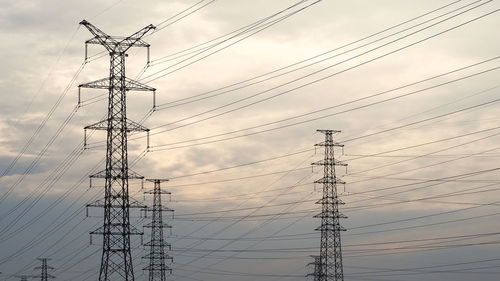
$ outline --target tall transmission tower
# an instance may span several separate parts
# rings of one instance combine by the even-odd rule
[[[51,260],[47,258],[39,258],[38,261],[39,259],[42,263],[42,265],[38,267],[35,267],[36,270],[41,270],[41,271],[40,275],[36,276],[34,276],[32,277],[40,278],[41,281],[47,281],[50,279],[52,279],[56,277],[48,273],[49,270],[53,270],[54,268],[50,266],[48,266],[48,260]]]
[[[91,178],[103,178],[105,182],[104,200],[100,200],[88,206],[104,207],[104,221],[102,226],[90,234],[101,234],[103,238],[102,255],[100,268],[99,281],[117,281],[121,280],[133,281],[134,277],[130,241],[130,234],[143,234],[130,225],[129,207],[143,207],[129,199],[129,179],[142,179],[143,177],[129,170],[128,166],[127,139],[128,133],[134,131],[150,133],[148,129],[137,123],[127,119],[126,110],[126,95],[128,91],[155,91],[155,89],[125,77],[125,58],[129,55],[125,53],[132,47],[150,47],[141,38],[156,27],[150,25],[127,37],[120,37],[110,36],[85,20],[79,23],[86,27],[94,37],[86,41],[86,61],[87,59],[87,44],[101,44],[109,54],[110,58],[109,77],[79,85],[79,88],[107,89],[109,93],[108,98],[108,110],[106,119],[86,127],[85,130],[105,130],[107,134],[106,165],[105,169],[91,176]],[[86,145],[86,133],[84,142]]]
[[[170,274],[172,270],[166,263],[167,260],[172,261],[172,257],[167,254],[165,248],[171,251],[171,245],[164,241],[164,235],[163,228],[170,228],[172,226],[163,222],[163,212],[173,212],[173,210],[162,205],[162,194],[166,194],[170,195],[171,193],[161,189],[161,182],[169,181],[166,179],[148,179],[147,181],[153,182],[154,186],[153,190],[145,192],[145,194],[153,194],[153,207],[145,208],[145,212],[152,211],[152,222],[144,226],[150,228],[151,228],[151,238],[150,242],[146,243],[146,246],[150,247],[150,253],[143,258],[149,259],[149,265],[143,269],[149,271],[149,281],[167,281],[166,274],[168,270]]]
[[[346,184],[336,176],[336,166],[347,166],[347,164],[342,163],[335,159],[335,147],[342,147],[344,146],[334,141],[333,134],[341,132],[333,130],[317,130],[325,135],[325,141],[314,146],[319,147],[325,147],[324,160],[312,163],[312,165],[324,166],[324,176],[315,182],[323,185],[323,197],[316,203],[322,205],[322,212],[314,217],[321,218],[321,226],[315,230],[321,231],[320,246],[320,250],[317,279],[319,281],[344,281],[343,272],[341,241],[340,233],[345,230],[340,224],[340,219],[347,217],[339,212],[339,205],[345,204],[338,198],[337,189],[337,184]]]

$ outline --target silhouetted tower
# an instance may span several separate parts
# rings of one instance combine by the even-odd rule
[[[129,179],[141,179],[144,178],[128,170],[127,137],[129,132],[136,131],[149,132],[149,130],[138,123],[128,120],[126,114],[126,95],[128,91],[155,91],[155,89],[125,77],[125,64],[126,52],[132,47],[150,47],[141,38],[155,27],[150,25],[127,37],[117,37],[108,35],[85,20],[79,23],[84,26],[95,36],[86,41],[86,51],[88,43],[102,45],[110,55],[110,72],[109,77],[80,85],[79,88],[93,88],[109,90],[107,119],[86,127],[85,130],[106,130],[107,134],[106,166],[104,170],[91,176],[91,178],[103,178],[105,182],[104,200],[100,200],[90,206],[104,207],[104,219],[103,226],[90,234],[102,234],[103,238],[102,253],[99,281],[133,281],[134,277],[130,244],[130,234],[143,234],[130,225],[129,207],[140,207],[129,199]]]
[[[32,277],[40,278],[41,281],[47,281],[50,279],[56,278],[50,274],[49,274],[48,270],[53,270],[54,268],[50,266],[49,267],[47,261],[51,259],[43,258],[39,258],[38,261],[39,259],[42,263],[42,265],[38,267],[35,267],[36,270],[41,270],[41,271],[40,275],[36,276],[34,276]]]
[[[340,232],[345,230],[340,224],[340,219],[347,217],[339,212],[339,205],[345,204],[338,198],[337,189],[337,184],[346,184],[336,176],[336,166],[346,166],[348,165],[340,162],[335,159],[335,147],[342,147],[344,146],[333,141],[333,134],[341,132],[333,130],[317,130],[325,135],[325,141],[314,146],[325,147],[324,160],[312,163],[312,165],[324,166],[324,177],[314,182],[323,184],[323,196],[317,203],[322,205],[322,212],[314,217],[321,218],[321,226],[315,230],[321,231],[321,236],[319,262],[319,268],[318,281],[343,281],[343,270]]]
[[[149,259],[149,265],[143,269],[149,271],[149,281],[167,281],[166,275],[167,271],[171,273],[171,269],[166,262],[168,260],[172,261],[172,257],[167,254],[165,250],[166,247],[170,252],[171,248],[171,244],[165,242],[163,228],[171,228],[171,225],[164,223],[163,218],[163,212],[173,212],[173,210],[162,205],[162,194],[166,194],[170,195],[170,192],[164,191],[161,188],[161,182],[169,181],[166,179],[148,179],[148,181],[153,182],[154,186],[153,190],[145,192],[145,194],[153,194],[153,206],[145,209],[145,212],[152,211],[152,222],[144,226],[150,228],[151,228],[151,238],[150,242],[146,243],[146,246],[150,247],[150,253],[143,258]]]

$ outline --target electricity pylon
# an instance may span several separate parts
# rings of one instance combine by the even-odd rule
[[[53,270],[54,268],[50,266],[49,267],[47,261],[51,259],[43,258],[39,258],[38,261],[39,259],[42,263],[42,265],[38,267],[35,267],[36,270],[41,270],[41,271],[40,275],[36,276],[34,276],[32,277],[40,278],[41,281],[47,281],[50,279],[52,279],[56,277],[48,273],[49,270]]]
[[[79,85],[79,89],[84,88],[106,89],[109,93],[108,98],[108,110],[106,119],[86,127],[85,130],[105,130],[107,134],[106,165],[104,170],[91,176],[91,178],[103,178],[105,182],[104,200],[100,200],[88,206],[104,207],[104,221],[102,226],[90,234],[101,234],[103,238],[102,255],[100,268],[99,281],[134,281],[134,276],[131,252],[130,234],[143,234],[130,225],[129,207],[143,207],[129,199],[129,179],[142,179],[143,177],[129,170],[128,165],[127,140],[128,133],[135,131],[150,133],[148,129],[137,123],[127,119],[126,110],[126,95],[128,91],[155,91],[155,89],[125,77],[125,60],[127,51],[132,47],[150,47],[141,38],[156,27],[150,25],[127,37],[110,36],[85,20],[79,23],[86,27],[94,37],[86,41],[86,61],[87,59],[87,44],[94,44],[102,45],[110,55],[110,68],[109,77]]]
[[[336,166],[347,166],[347,164],[342,163],[335,159],[335,147],[344,147],[333,140],[333,134],[341,132],[333,130],[317,130],[325,135],[325,141],[314,146],[325,147],[324,160],[312,163],[312,165],[324,166],[324,177],[314,182],[323,184],[323,197],[316,203],[322,205],[322,212],[314,217],[321,218],[321,226],[315,230],[321,231],[320,250],[317,279],[319,281],[344,281],[343,272],[341,241],[340,232],[345,230],[340,224],[340,219],[347,217],[339,212],[339,205],[345,204],[338,198],[337,189],[337,184],[346,184],[336,176]]]
[[[166,264],[166,260],[172,261],[172,257],[165,252],[165,248],[171,251],[171,244],[164,242],[164,237],[163,228],[170,228],[172,226],[163,222],[163,212],[173,212],[173,210],[162,205],[161,195],[166,194],[170,195],[170,192],[164,191],[161,188],[161,182],[169,181],[166,179],[148,179],[148,181],[153,182],[154,186],[153,190],[145,192],[145,194],[153,194],[153,203],[152,207],[145,208],[145,212],[152,211],[152,222],[144,226],[150,228],[151,228],[151,240],[145,245],[150,247],[150,253],[143,258],[149,259],[149,265],[143,269],[149,271],[149,281],[167,281],[166,272],[171,273],[172,269]]]

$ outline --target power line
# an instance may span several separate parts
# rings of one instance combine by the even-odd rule
[[[253,102],[206,117],[193,121],[162,131],[153,133],[153,134],[157,134],[185,127],[205,121],[258,104],[311,85],[348,71],[395,53],[433,38],[446,33],[473,22],[488,16],[500,10],[498,9],[472,19],[419,40],[384,54],[347,68],[303,84]],[[341,63],[340,62],[303,76],[267,90],[259,92],[215,108],[184,118],[175,121],[166,125],[170,125],[181,122],[224,108],[264,94],[273,90],[295,82],[325,70]],[[475,7],[456,14],[438,22],[389,42],[376,47],[350,58],[344,61],[350,60],[386,46],[392,43],[403,39],[428,28],[453,18],[489,2],[486,2]]]
[[[222,95],[254,85],[300,70],[327,60],[353,51],[382,40],[423,24],[431,20],[414,25],[410,27],[362,45],[349,50],[312,63],[305,66],[302,66],[289,71],[242,86],[232,89],[229,88],[255,80],[280,71],[326,55],[333,52],[355,44],[393,29],[415,20],[421,18],[459,2],[460,1],[456,1],[411,19],[382,30],[365,37],[343,45],[301,61],[292,64],[257,76],[210,91],[184,98],[158,105],[158,110],[160,110],[187,104]],[[453,11],[455,11],[467,7],[479,1],[476,1]],[[451,13],[451,11],[434,18],[435,19]],[[226,90],[220,93],[212,94],[222,90]],[[208,93],[213,95],[205,97]]]
[[[282,129],[315,121],[369,107],[412,95],[420,93],[446,85],[484,74],[499,69],[499,67],[495,67],[487,70],[474,73],[474,74],[465,76],[432,86],[417,90],[379,101],[336,112],[302,121],[254,132],[248,133],[242,135],[198,143],[161,149],[153,149],[156,147],[168,146],[218,137],[223,136],[267,126],[314,114],[323,111],[346,105],[393,91],[428,80],[428,79],[423,80],[373,95],[354,100],[330,107],[299,115],[247,128],[238,130],[190,140],[154,146],[152,151],[170,150],[174,149],[190,147],[200,145],[220,142],[258,134]],[[152,135],[163,133],[171,130],[171,129],[153,133]],[[458,69],[444,74],[445,75],[462,69]],[[442,76],[438,75],[429,79],[433,79]],[[413,125],[411,122],[410,125],[406,125],[402,128]],[[482,63],[492,60],[490,59],[480,63]],[[345,141],[356,140],[354,139],[349,139]],[[365,136],[358,138],[364,138]],[[499,57],[493,58],[498,59]]]

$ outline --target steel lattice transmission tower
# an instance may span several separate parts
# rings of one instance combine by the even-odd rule
[[[40,275],[36,276],[32,276],[35,277],[40,278],[41,281],[47,281],[50,279],[56,278],[47,272],[50,270],[53,270],[54,268],[50,266],[48,266],[48,260],[50,260],[51,259],[43,258],[39,258],[38,261],[39,259],[42,263],[42,265],[38,267],[35,267],[36,270],[41,270],[41,271]]]
[[[101,234],[103,238],[102,253],[99,281],[134,281],[134,276],[131,252],[130,234],[143,234],[130,225],[129,207],[143,207],[129,199],[129,179],[140,179],[144,178],[129,170],[128,166],[127,139],[128,133],[135,131],[150,133],[148,129],[137,123],[127,119],[126,110],[126,95],[128,91],[155,91],[155,89],[125,77],[125,64],[126,52],[132,47],[150,47],[141,38],[156,27],[150,25],[127,37],[120,37],[110,36],[85,20],[79,23],[86,27],[94,37],[86,41],[86,51],[88,43],[102,45],[110,55],[110,70],[109,77],[80,85],[79,88],[88,88],[107,89],[109,93],[108,98],[108,110],[106,119],[86,127],[84,129],[99,130],[105,130],[107,135],[106,166],[104,170],[91,176],[91,178],[103,178],[105,182],[104,200],[100,200],[90,206],[104,207],[104,219],[103,226],[90,234]]]
[[[149,259],[149,265],[143,269],[149,271],[149,281],[167,281],[166,275],[167,271],[171,273],[172,269],[167,265],[166,261],[168,260],[172,261],[172,257],[167,254],[165,250],[171,250],[171,245],[164,241],[164,235],[163,228],[171,228],[171,225],[163,222],[163,212],[173,212],[173,210],[162,205],[162,194],[170,195],[171,193],[161,189],[161,182],[169,181],[166,179],[148,179],[148,181],[153,182],[154,186],[153,190],[145,192],[145,194],[153,194],[153,203],[152,207],[145,208],[145,212],[152,211],[152,222],[144,226],[150,228],[151,228],[151,238],[150,242],[146,243],[146,246],[150,247],[150,253],[143,258]]]
[[[324,160],[312,163],[312,165],[324,166],[324,177],[314,182],[323,185],[323,196],[317,203],[322,205],[322,212],[314,217],[321,218],[321,226],[315,230],[321,231],[320,251],[317,276],[315,280],[322,281],[344,281],[343,272],[341,241],[340,233],[345,230],[340,224],[340,219],[347,217],[339,212],[339,205],[345,204],[338,198],[337,189],[337,184],[346,184],[336,176],[336,166],[346,166],[348,165],[340,162],[335,159],[335,147],[342,147],[344,146],[334,141],[333,134],[341,132],[333,130],[317,130],[325,135],[325,141],[314,146],[319,147],[325,147]]]

